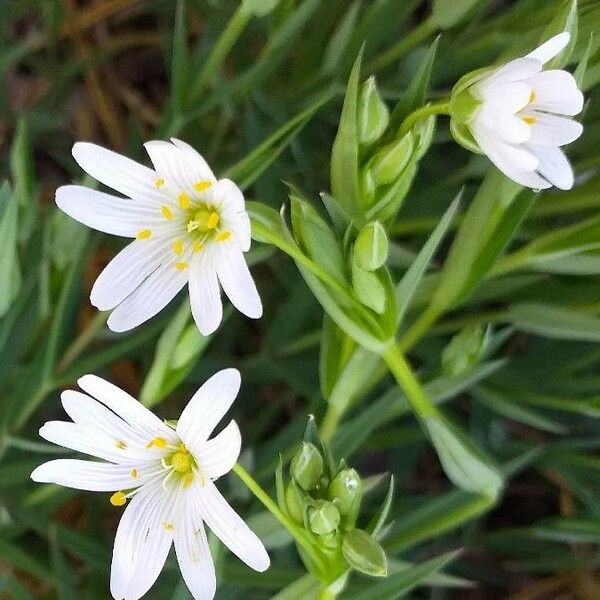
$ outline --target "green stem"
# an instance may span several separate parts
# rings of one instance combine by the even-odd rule
[[[400,339],[399,344],[400,351],[405,351],[414,346],[424,335],[441,315],[442,311],[430,304],[419,316],[416,320]]]
[[[380,70],[395,62],[409,51],[423,42],[438,29],[436,21],[430,16],[402,38],[394,45],[381,54],[368,65],[366,71],[373,72]]]
[[[78,336],[66,350],[62,358],[54,371],[59,374],[71,365],[74,361],[94,339],[97,334],[105,324],[109,316],[109,312],[98,312]]]
[[[223,63],[227,55],[246,27],[251,17],[251,13],[244,8],[244,3],[241,3],[230,19],[225,28],[214,45],[201,70],[192,88],[190,96],[192,101],[200,97],[205,88],[212,80],[216,72]]]
[[[311,541],[303,530],[279,508],[277,504],[244,467],[240,464],[236,463],[233,468],[234,472],[254,495],[263,505],[288,531],[314,563],[320,572],[318,575],[327,572],[321,556],[317,552]]]
[[[416,110],[408,115],[401,124],[399,131],[397,135],[398,139],[402,138],[407,133],[411,130],[418,121],[433,115],[449,114],[449,100],[443,100],[438,102],[428,104]]]
[[[439,411],[429,399],[405,358],[397,343],[392,343],[386,350],[382,356],[399,385],[404,392],[415,413],[423,419],[437,415]]]

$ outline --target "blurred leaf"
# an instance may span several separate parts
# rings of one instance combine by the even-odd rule
[[[4,182],[0,188],[0,317],[4,316],[17,296],[21,287],[20,272],[17,251],[17,234],[19,230],[17,201],[13,196],[8,182]]]
[[[432,9],[433,13],[433,17],[441,29],[448,29],[455,26],[467,16],[481,0],[434,0]]]

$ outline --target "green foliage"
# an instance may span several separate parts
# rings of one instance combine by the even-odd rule
[[[414,588],[445,588],[434,595],[460,597],[474,583],[484,596],[534,595],[538,586],[557,581],[556,596],[575,597],[581,576],[598,596],[591,570],[598,568],[600,485],[598,470],[599,367],[600,181],[600,10],[594,0],[492,2],[468,0],[403,1],[281,0],[74,3],[22,1],[0,3],[0,113],[3,159],[0,166],[0,598],[39,599],[107,598],[111,546],[119,513],[102,494],[32,484],[28,474],[42,461],[71,454],[39,439],[38,430],[43,421],[65,418],[58,395],[89,371],[118,383],[167,420],[175,417],[206,377],[228,365],[241,369],[243,385],[233,411],[243,436],[241,461],[261,485],[265,496],[254,495],[233,475],[220,478],[218,487],[268,545],[272,569],[256,575],[211,540],[218,576],[217,599],[330,600],[381,600],[430,594]],[[245,192],[254,241],[248,260],[264,305],[264,318],[251,322],[226,305],[223,326],[208,339],[197,332],[185,293],[153,320],[126,334],[113,334],[89,302],[90,287],[105,263],[123,247],[118,239],[88,230],[57,210],[52,200],[56,187],[82,178],[69,150],[76,139],[92,140],[148,164],[142,141],[179,136],[199,150],[220,177],[232,178]],[[463,124],[478,104],[467,88],[493,66],[526,52],[563,29],[572,33],[571,43],[550,65],[574,72],[586,96],[583,137],[565,149],[577,175],[574,190],[532,192],[503,177],[478,150]],[[173,556],[148,597],[190,599]]]

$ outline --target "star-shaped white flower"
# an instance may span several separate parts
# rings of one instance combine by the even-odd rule
[[[569,42],[571,34],[564,32],[547,41],[527,56],[513,60],[475,83],[469,90],[480,103],[467,125],[478,146],[503,173],[521,185],[538,189],[548,188],[553,185],[561,189],[569,189],[573,186],[574,178],[571,166],[560,147],[573,142],[582,134],[583,128],[581,124],[568,117],[576,115],[582,110],[584,99],[573,76],[564,70],[552,70],[542,71],[543,65],[561,52]]]
[[[208,439],[213,430],[231,406],[240,388],[240,373],[234,369],[225,369],[212,376],[193,396],[174,428],[162,421],[127,393],[99,377],[87,374],[77,382],[85,393],[66,390],[61,396],[63,407],[74,422],[50,421],[40,429],[40,435],[47,440],[73,450],[99,458],[103,462],[74,459],[52,460],[36,468],[31,475],[33,481],[51,483],[82,490],[114,492],[109,500],[116,506],[124,505],[130,499],[117,528],[112,561],[110,589],[115,600],[138,600],[149,590],[161,572],[173,541],[181,573],[195,600],[209,600],[214,597],[216,586],[215,573],[205,531],[205,523],[232,552],[253,569],[264,572],[269,566],[269,558],[263,544],[232,508],[217,489],[214,480],[232,470],[240,452],[241,438],[237,424],[233,420],[215,437]]]
[[[107,323],[113,331],[127,331],[148,320],[168,304],[188,282],[193,318],[205,336],[216,330],[222,318],[221,287],[237,309],[253,319],[262,316],[261,301],[244,258],[251,244],[250,222],[245,207],[243,194],[230,179],[217,180],[204,159],[189,145],[173,138],[172,142],[151,141],[144,144],[155,170],[94,144],[78,142],[73,146],[73,156],[80,166],[92,177],[127,197],[118,197],[73,184],[61,187],[56,192],[56,204],[71,217],[99,231],[135,239],[115,257],[98,277],[91,292],[90,301],[100,310],[113,310]]]

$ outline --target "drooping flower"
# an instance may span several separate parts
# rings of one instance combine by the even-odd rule
[[[240,454],[241,438],[237,424],[233,420],[215,437],[208,439],[213,430],[231,406],[240,388],[240,373],[234,369],[225,369],[215,374],[194,394],[175,426],[162,421],[127,393],[99,377],[87,374],[77,382],[85,393],[66,390],[61,396],[63,407],[74,422],[50,421],[40,429],[40,435],[49,441],[102,460],[62,459],[49,461],[36,468],[31,475],[33,481],[51,483],[82,490],[111,492],[110,501],[115,507],[127,504],[116,533],[111,568],[110,590],[115,600],[138,600],[149,590],[160,573],[173,542],[182,575],[195,600],[209,600],[214,597],[216,586],[215,571],[206,537],[205,524],[234,553],[251,568],[261,572],[269,567],[269,558],[263,544],[221,495],[214,481],[231,470]]]
[[[560,148],[576,140],[582,133],[583,125],[570,118],[582,111],[584,99],[573,76],[566,71],[554,69],[543,71],[543,65],[559,54],[569,43],[570,33],[564,32],[547,41],[526,56],[511,61],[499,68],[467,75],[455,86],[450,104],[451,126],[456,139],[470,149],[483,152],[507,176],[522,185],[537,189],[549,188],[553,185],[561,189],[570,189],[575,181],[571,165]]]
[[[155,170],[94,144],[78,142],[73,146],[73,156],[80,166],[92,177],[127,197],[118,197],[73,184],[61,187],[56,192],[56,204],[71,217],[99,231],[135,239],[112,260],[97,279],[91,292],[90,301],[100,310],[113,310],[107,322],[113,331],[127,331],[148,320],[166,306],[188,282],[193,316],[201,332],[206,335],[216,330],[222,318],[221,287],[237,309],[253,319],[262,316],[261,301],[244,258],[251,244],[250,225],[241,190],[229,179],[217,180],[204,159],[190,145],[172,138],[172,142],[151,141],[144,144]]]

